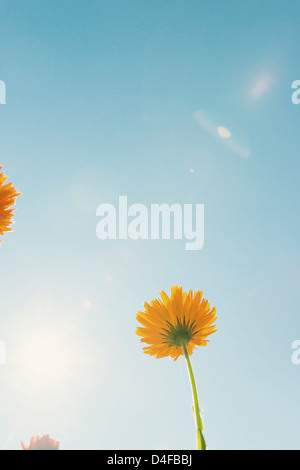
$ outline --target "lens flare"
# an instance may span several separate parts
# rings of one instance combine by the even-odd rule
[[[226,127],[220,126],[217,129],[218,135],[222,138],[227,139],[231,137],[231,133]]]
[[[193,115],[193,117],[200,127],[204,130],[216,140],[226,147],[233,153],[244,159],[250,158],[250,148],[248,139],[243,130],[233,120],[223,116],[218,113],[214,113],[203,111],[196,111]],[[230,121],[230,125],[227,127],[219,124]]]

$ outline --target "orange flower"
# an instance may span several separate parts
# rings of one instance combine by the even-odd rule
[[[5,173],[0,173],[0,237],[7,231],[11,231],[11,227],[13,216],[14,209],[10,209],[15,203],[16,197],[20,195],[13,186],[13,183],[8,183],[4,184],[8,178],[3,174]],[[3,168],[0,164],[0,170]]]
[[[49,435],[44,435],[43,437],[35,436],[32,437],[28,446],[24,445],[23,441],[22,443],[21,441],[22,449],[25,450],[39,450],[37,451],[44,450],[50,451],[55,450],[59,450],[59,441],[56,441],[50,438]]]
[[[143,348],[144,353],[160,358],[168,356],[172,357],[174,361],[178,359],[180,355],[184,355],[184,347],[186,347],[188,354],[191,355],[197,346],[206,346],[208,341],[207,336],[215,332],[216,328],[213,323],[216,319],[216,308],[211,308],[209,302],[202,298],[202,291],[193,292],[191,289],[188,293],[182,291],[182,287],[172,286],[170,298],[164,291],[160,293],[162,300],[158,299],[150,301],[150,306],[146,301],[144,305],[145,311],[143,312],[139,311],[136,318],[143,326],[136,329],[136,334],[142,337],[141,341],[149,345]]]

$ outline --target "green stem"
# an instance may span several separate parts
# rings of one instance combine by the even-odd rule
[[[187,349],[185,342],[182,345],[186,361],[189,374],[191,387],[193,396],[194,403],[193,410],[195,419],[197,436],[197,450],[206,450],[206,445],[203,434],[203,425],[200,414],[200,410],[198,397],[196,384],[192,367],[189,355]]]

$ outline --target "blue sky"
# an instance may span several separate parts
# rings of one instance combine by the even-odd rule
[[[1,292],[0,339],[7,344],[7,364],[0,367],[0,448],[17,450],[21,439],[28,441],[31,435],[48,433],[60,440],[62,449],[190,449],[195,447],[194,425],[191,410],[191,394],[184,360],[154,359],[143,354],[137,335],[135,313],[147,302],[175,283],[186,289],[201,289],[218,311],[217,330],[210,343],[192,356],[204,420],[206,440],[210,449],[299,449],[299,367],[291,363],[291,343],[300,337],[299,310],[299,136],[300,107],[291,103],[291,83],[299,78],[300,5],[293,1],[203,1],[163,0],[31,1],[0,1],[0,80],[6,81],[7,103],[0,106],[0,164],[23,195],[18,200],[13,233],[7,234],[1,247]],[[98,240],[96,236],[96,208],[101,203],[117,204],[119,195],[127,195],[129,203],[205,204],[205,245],[201,251],[186,251],[181,240]],[[45,370],[36,358],[48,352],[53,355],[54,368]],[[220,138],[215,131],[221,125],[231,131],[230,141]]]

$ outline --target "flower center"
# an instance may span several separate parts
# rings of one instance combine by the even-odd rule
[[[195,331],[194,322],[190,323],[190,322],[186,323],[184,316],[183,320],[177,318],[175,325],[167,321],[168,328],[164,328],[165,333],[162,335],[166,342],[173,346],[180,347],[184,344],[188,344],[192,339],[194,335]]]

